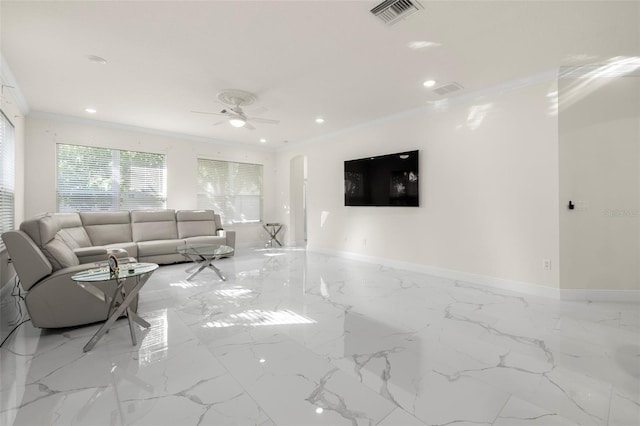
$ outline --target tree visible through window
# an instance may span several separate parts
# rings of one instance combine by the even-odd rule
[[[263,165],[240,163],[198,158],[198,209],[211,209],[220,214],[223,224],[260,222],[262,218],[262,187]]]
[[[103,211],[145,209],[160,209],[166,207],[166,156],[162,154],[128,151],[76,145],[57,144],[57,212],[80,211]]]

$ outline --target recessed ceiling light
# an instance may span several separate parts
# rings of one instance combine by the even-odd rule
[[[264,138],[261,138],[260,141],[261,143],[265,143],[268,141]]]
[[[92,108],[85,108],[85,112],[90,114],[94,114],[98,111],[96,109]]]
[[[101,57],[94,55],[88,55],[87,57],[90,62],[98,64],[107,64],[107,60]]]
[[[427,80],[422,84],[426,87],[433,87],[436,83],[436,81],[434,80]]]
[[[315,122],[320,124],[323,123],[324,123],[324,119],[321,117],[319,117],[315,119]]]

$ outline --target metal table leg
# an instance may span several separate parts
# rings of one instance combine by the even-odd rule
[[[131,304],[146,281],[141,280],[141,276],[136,276],[136,284],[132,290],[125,295],[124,284],[124,280],[118,280],[117,292],[121,292],[121,296],[124,296],[123,301],[119,303],[115,301],[117,293],[110,302],[110,310],[113,306],[117,306],[110,314],[106,322],[100,328],[83,348],[84,353],[90,351],[116,321],[126,310],[132,339],[133,345],[137,344],[135,333],[132,321],[137,323],[146,328],[150,327],[149,323],[138,316],[130,307]]]

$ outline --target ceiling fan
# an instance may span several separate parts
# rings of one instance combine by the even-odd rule
[[[213,115],[226,117],[224,120],[214,123],[214,125],[219,125],[227,122],[233,126],[238,128],[243,127],[250,130],[256,129],[249,122],[269,124],[278,124],[279,120],[268,119],[264,118],[247,116],[241,107],[253,104],[258,99],[255,95],[242,90],[232,89],[220,92],[217,96],[218,101],[225,106],[220,112],[190,111],[194,113]]]

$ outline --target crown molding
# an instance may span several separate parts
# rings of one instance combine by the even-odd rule
[[[240,142],[236,142],[220,139],[209,138],[172,132],[118,123],[65,115],[38,111],[34,111],[29,114],[29,118],[35,118],[70,123],[121,130],[165,137],[176,139],[226,146],[236,148],[250,149],[250,150],[266,152],[275,152],[275,149],[267,146],[259,146]]]

